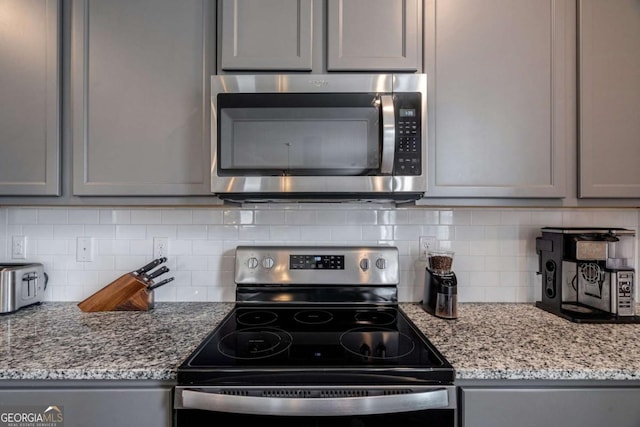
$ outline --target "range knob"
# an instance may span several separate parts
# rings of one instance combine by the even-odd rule
[[[387,265],[387,263],[386,259],[382,258],[378,258],[375,263],[377,268],[383,270],[381,269],[385,269]]]
[[[272,269],[275,263],[274,259],[270,257],[266,257],[262,259],[262,266],[266,269]]]
[[[258,259],[254,257],[252,257],[247,260],[247,265],[249,269],[255,269],[258,267],[259,263]]]
[[[361,270],[366,271],[369,269],[369,259],[365,258],[363,258],[360,262],[360,266]]]

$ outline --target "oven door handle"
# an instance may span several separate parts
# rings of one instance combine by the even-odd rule
[[[176,386],[175,409],[194,409],[242,414],[285,416],[335,416],[389,414],[434,409],[449,408],[449,391],[445,388],[436,388],[432,390],[414,393],[359,397],[325,398],[296,398],[260,397],[211,393]]]
[[[382,123],[382,149],[380,170],[382,175],[391,175],[393,171],[395,152],[395,141],[396,137],[395,118],[395,109],[392,95],[380,95]]]

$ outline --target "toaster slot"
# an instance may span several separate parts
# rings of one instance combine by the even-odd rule
[[[36,272],[29,272],[22,275],[22,299],[24,300],[34,298],[37,294],[38,276]]]

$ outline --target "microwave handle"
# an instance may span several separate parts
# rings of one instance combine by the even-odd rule
[[[382,122],[383,127],[382,136],[381,174],[385,175],[391,175],[393,170],[395,151],[395,138],[396,134],[395,123],[395,110],[392,95],[382,95],[380,98],[381,102]]]

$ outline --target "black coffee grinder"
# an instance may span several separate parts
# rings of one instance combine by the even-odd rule
[[[456,276],[452,270],[453,257],[454,253],[451,251],[437,250],[439,251],[430,251],[427,256],[428,264],[426,268],[425,278],[424,297],[422,302],[422,306],[424,310],[438,317],[445,319],[457,319],[457,280]]]

